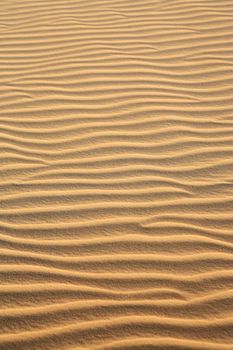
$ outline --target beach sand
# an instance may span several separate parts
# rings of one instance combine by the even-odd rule
[[[176,350],[233,350],[233,88],[233,0],[196,0],[0,0],[0,283],[0,350],[140,350]]]

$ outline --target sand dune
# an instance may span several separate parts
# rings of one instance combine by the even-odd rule
[[[0,350],[79,350],[89,349],[100,350],[152,350],[229,350],[233,349],[233,103],[233,2],[229,0],[135,0],[38,0],[2,0],[0,6],[0,236]]]

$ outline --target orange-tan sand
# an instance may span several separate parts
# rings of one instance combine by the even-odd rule
[[[0,350],[197,350],[233,350],[233,0],[0,0],[0,283]]]

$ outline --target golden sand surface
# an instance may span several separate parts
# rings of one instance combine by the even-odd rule
[[[233,0],[0,0],[0,291],[0,350],[180,350],[233,350],[233,106]]]

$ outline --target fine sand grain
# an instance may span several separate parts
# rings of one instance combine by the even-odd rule
[[[0,283],[0,350],[178,350],[233,350],[233,0],[0,0]]]

